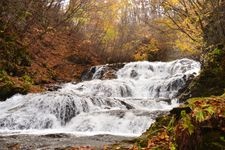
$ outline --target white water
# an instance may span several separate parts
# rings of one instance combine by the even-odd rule
[[[62,86],[58,91],[35,94],[29,94],[24,96],[20,95],[16,95],[4,102],[0,102],[0,134],[18,134],[22,133],[31,134],[56,133],[73,133],[79,135],[93,135],[103,133],[117,135],[135,136],[139,135],[147,129],[161,111],[165,111],[177,106],[176,97],[178,90],[185,86],[186,82],[191,75],[197,76],[200,69],[199,63],[189,59],[183,59],[165,63],[163,62],[133,62],[127,64],[117,72],[117,79],[109,80],[102,80],[96,79],[99,72],[104,66],[98,68],[91,81],[87,81],[76,84],[69,83]]]

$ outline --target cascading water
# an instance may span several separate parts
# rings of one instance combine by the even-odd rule
[[[183,88],[190,77],[198,75],[200,68],[199,63],[189,59],[183,59],[170,62],[134,62],[126,64],[123,68],[117,71],[117,79],[107,80],[102,80],[96,79],[104,66],[98,67],[93,76],[94,80],[82,82],[77,84],[68,83],[62,86],[62,88],[56,91],[37,94],[20,95],[16,95],[4,102],[0,102],[0,133],[4,134],[21,133],[42,133],[51,132],[80,133],[92,135],[102,133],[124,135],[139,135],[147,129],[159,113],[170,109],[178,105],[176,98],[178,91]]]

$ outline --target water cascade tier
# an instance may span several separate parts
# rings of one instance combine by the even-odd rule
[[[176,98],[179,90],[185,87],[187,81],[197,75],[200,69],[200,63],[189,59],[181,59],[176,61],[166,62],[132,62],[126,64],[116,72],[116,79],[101,80],[98,78],[100,73],[107,68],[107,65],[99,66],[95,67],[93,74],[92,80],[78,83],[70,83],[62,85],[62,87],[56,91],[35,94],[21,95],[16,95],[8,99],[4,102],[0,102],[0,134],[38,133],[57,132],[82,134],[87,135],[104,134],[127,135],[136,136],[145,131],[159,114],[172,108],[178,105]]]

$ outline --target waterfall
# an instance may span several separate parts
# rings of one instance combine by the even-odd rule
[[[181,59],[169,62],[132,62],[126,64],[116,72],[117,79],[100,80],[99,75],[102,71],[106,70],[107,66],[99,66],[94,68],[92,80],[78,83],[70,83],[62,85],[62,87],[56,91],[34,94],[20,95],[16,95],[8,99],[4,102],[0,102],[0,133],[4,134],[15,133],[27,133],[56,132],[77,133],[91,135],[102,133],[124,135],[139,135],[146,130],[159,114],[172,108],[178,105],[176,98],[179,90],[183,88],[188,80],[193,76],[197,76],[200,70],[200,63],[189,59]]]

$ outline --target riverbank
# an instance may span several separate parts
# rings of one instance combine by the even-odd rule
[[[133,141],[133,147],[129,150],[146,149],[153,149],[174,150],[178,149],[187,150],[193,149],[194,150],[203,150],[207,149],[220,150],[224,150],[225,148],[225,95],[220,96],[216,96],[201,98],[194,98],[190,99],[184,104],[177,108],[172,109],[169,115],[165,115],[157,118],[155,123],[153,123],[149,129],[138,138]],[[122,149],[126,148],[126,144],[120,143],[122,144],[116,144],[109,149]]]
[[[104,135],[86,136],[80,137],[70,134],[48,134],[46,135],[18,135],[4,136],[0,136],[0,149],[2,150],[6,150],[10,149],[19,150],[29,149],[36,150],[36,149],[43,150],[68,149],[72,147],[75,149],[76,148],[97,149],[102,149],[107,145],[111,144],[115,144],[125,140],[132,140],[136,137],[114,136],[116,135]]]

